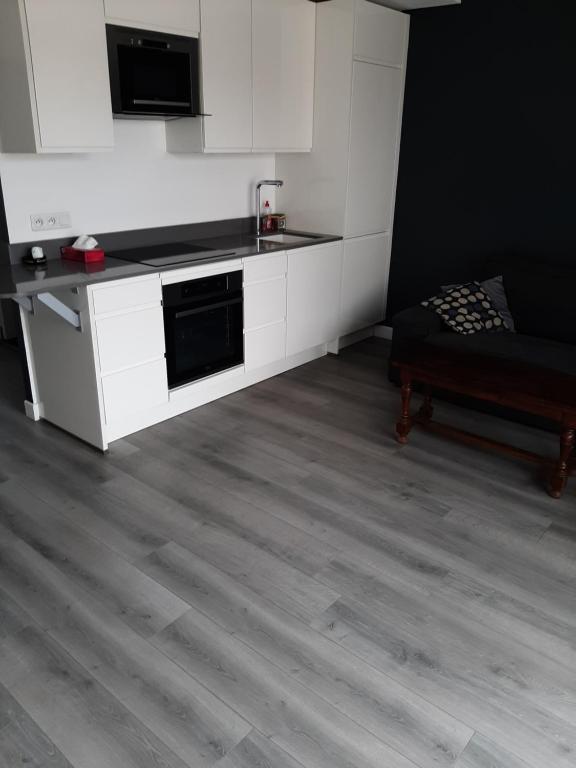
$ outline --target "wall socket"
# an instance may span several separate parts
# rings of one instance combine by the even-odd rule
[[[62,229],[67,229],[71,227],[71,218],[69,212],[56,212],[58,213],[34,214],[30,216],[32,231],[42,231]]]

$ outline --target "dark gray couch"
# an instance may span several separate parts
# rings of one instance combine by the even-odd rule
[[[542,259],[538,260],[516,260],[507,267],[501,268],[508,303],[516,329],[516,333],[481,333],[465,336],[452,331],[436,313],[419,305],[401,311],[392,319],[393,335],[391,359],[401,360],[410,341],[421,340],[431,345],[531,364],[538,367],[556,370],[576,376],[576,268],[569,263],[551,264]],[[398,370],[390,367],[390,379],[398,384]],[[511,413],[490,407],[490,411],[509,417]],[[521,419],[533,423],[534,419]]]

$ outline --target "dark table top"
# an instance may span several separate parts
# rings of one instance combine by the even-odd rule
[[[505,406],[540,414],[560,421],[558,414],[567,413],[576,419],[576,378],[567,373],[501,357],[491,357],[463,351],[445,348],[421,341],[404,343],[400,359],[393,360],[393,365],[407,371],[414,380],[480,399],[498,403]]]
[[[245,258],[250,256],[318,245],[341,240],[338,236],[290,231],[285,234],[307,235],[314,239],[296,243],[270,243],[257,240],[254,235],[238,234],[194,240],[194,246],[204,245],[207,249],[205,255],[200,252],[193,253],[193,261],[176,263],[169,265],[150,265],[122,259],[122,251],[115,251],[100,264],[88,265],[61,259],[50,259],[43,268],[29,267],[23,264],[0,266],[0,298],[10,298],[28,296],[91,284],[179,269],[194,265],[209,264],[236,258]]]

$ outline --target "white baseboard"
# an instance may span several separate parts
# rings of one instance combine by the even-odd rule
[[[30,419],[34,421],[39,421],[43,416],[43,409],[41,403],[34,403],[25,399],[24,403],[25,411],[26,416]]]
[[[393,336],[393,328],[390,326],[380,324],[374,327],[374,336],[379,338],[383,338],[388,340],[392,340]]]
[[[374,326],[370,326],[368,327],[341,337],[328,345],[328,352],[332,354],[338,354],[339,351],[344,348],[374,336]]]

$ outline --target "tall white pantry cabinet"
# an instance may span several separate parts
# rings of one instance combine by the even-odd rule
[[[332,0],[317,5],[315,93],[313,151],[306,155],[277,154],[277,176],[286,182],[278,194],[279,205],[288,213],[291,228],[340,234],[345,238],[340,303],[340,336],[350,334],[380,322],[385,314],[398,164],[410,17],[367,0]]]

